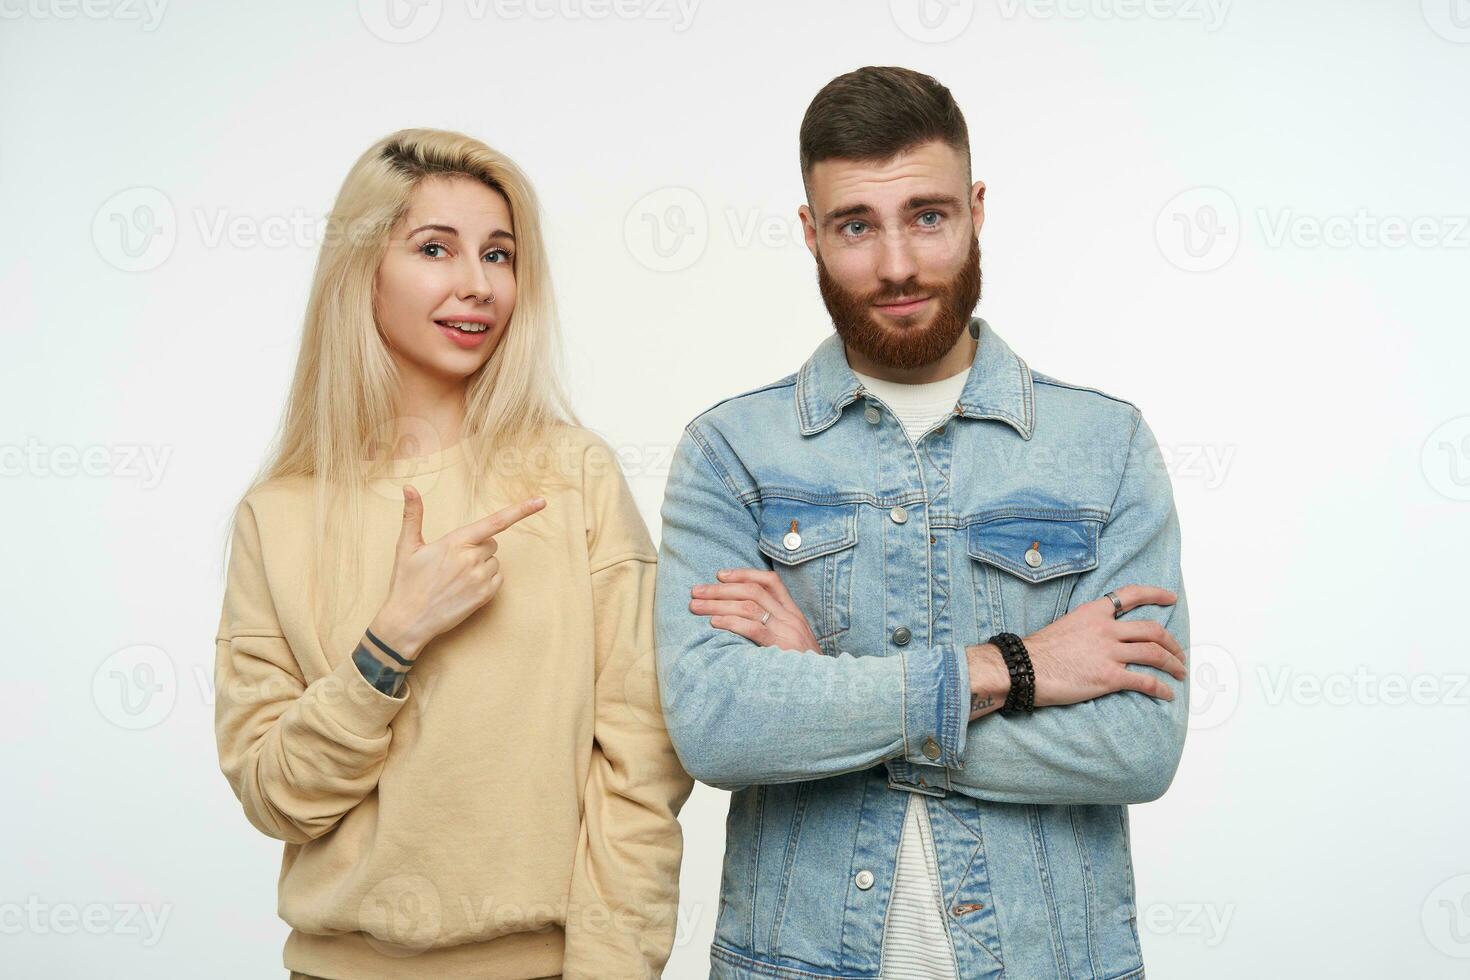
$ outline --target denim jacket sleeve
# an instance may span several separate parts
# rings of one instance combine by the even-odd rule
[[[656,590],[657,672],[664,716],[675,750],[692,777],[719,788],[801,781],[861,770],[895,757],[923,766],[957,766],[963,754],[968,712],[968,666],[961,646],[912,647],[889,657],[830,656],[758,646],[745,637],[715,627],[688,609],[694,584],[715,582],[720,568],[770,568],[757,546],[757,519],[748,506],[759,506],[754,484],[715,435],[705,435],[696,422],[687,427],[674,455],[661,513],[662,527]]]
[[[1055,804],[1126,804],[1157,800],[1170,785],[1182,754],[1188,718],[1188,683],[1150,666],[1129,663],[1127,669],[1152,673],[1174,691],[1174,701],[1163,701],[1137,691],[1121,691],[1076,704],[1040,708],[1030,715],[987,714],[970,724],[962,770],[950,774],[953,788],[969,796],[1000,802]],[[1168,476],[1153,433],[1139,415],[1135,425],[1110,517],[1100,533],[1097,567],[1081,575],[1074,587],[1067,611],[1126,584],[1156,585],[1172,590],[1178,598],[1174,606],[1142,606],[1123,614],[1125,619],[1153,619],[1161,622],[1187,651],[1189,644],[1188,613],[1180,566],[1180,527]]]

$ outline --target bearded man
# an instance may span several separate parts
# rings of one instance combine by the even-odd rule
[[[710,976],[722,978],[1142,978],[1127,805],[1158,799],[1176,773],[1186,733],[1188,628],[1176,509],[1154,436],[1132,403],[1033,371],[975,310],[980,298],[985,183],[971,180],[968,129],[949,89],[909,69],[867,67],[835,78],[811,102],[799,130],[806,201],[799,212],[833,330],[797,372],[709,407],[684,428],[666,488],[656,593],[657,665],[664,720],[681,761],[695,779],[732,791]]]

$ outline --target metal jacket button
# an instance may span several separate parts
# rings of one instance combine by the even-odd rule
[[[932,736],[927,738],[922,745],[921,750],[923,755],[930,760],[937,760],[941,754],[941,748]]]
[[[911,640],[911,633],[909,629],[901,626],[895,629],[892,634],[892,639],[894,643],[900,646],[906,645]]]
[[[867,422],[875,424],[880,421],[880,412],[875,406],[869,405],[864,412],[864,417]]]
[[[891,509],[890,514],[891,520],[896,524],[903,524],[907,521],[908,517],[906,509],[901,506],[896,506]]]
[[[783,537],[783,545],[787,550],[792,551],[799,549],[802,542],[801,536],[798,532],[798,521],[793,519],[790,525],[790,529],[787,534]]]
[[[1034,542],[1031,548],[1025,552],[1024,557],[1026,564],[1033,568],[1040,567],[1043,562],[1043,558],[1039,550],[1039,542]]]
[[[854,881],[857,887],[861,890],[868,890],[874,885],[874,876],[870,870],[862,869],[856,873]]]

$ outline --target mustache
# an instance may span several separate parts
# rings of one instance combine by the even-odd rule
[[[922,284],[913,278],[901,284],[882,287],[864,298],[863,302],[870,304],[892,303],[901,300],[934,295],[941,291],[941,287],[934,284]]]

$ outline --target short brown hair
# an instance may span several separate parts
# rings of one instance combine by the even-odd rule
[[[801,171],[804,187],[815,164],[830,158],[877,162],[889,159],[920,144],[938,139],[962,153],[969,171],[970,155],[967,124],[949,89],[930,76],[906,68],[866,66],[831,79],[814,97],[801,121],[799,138]]]

